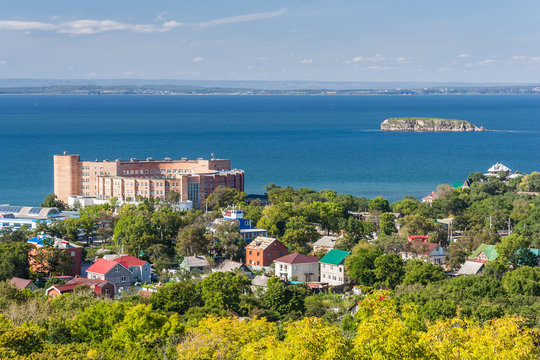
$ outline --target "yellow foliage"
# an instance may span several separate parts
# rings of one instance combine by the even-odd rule
[[[241,359],[258,359],[287,360],[291,359],[312,360],[331,360],[350,359],[349,349],[349,345],[342,335],[340,329],[333,325],[327,323],[321,319],[312,317],[313,318],[307,318],[288,324],[285,328],[286,335],[283,341],[278,341],[274,338],[265,340],[258,343],[251,343],[242,350],[241,355]]]
[[[223,360],[234,359],[238,359],[238,355],[242,347],[252,342],[257,342],[262,339],[273,338],[277,335],[277,329],[275,324],[267,322],[266,319],[240,320],[233,318],[218,318],[210,316],[199,322],[198,327],[188,330],[186,339],[177,347],[178,357],[179,360],[188,359],[192,360],[197,359],[218,359]]]

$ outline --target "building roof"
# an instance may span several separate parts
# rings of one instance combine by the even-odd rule
[[[292,253],[287,255],[286,255],[275,260],[273,261],[276,262],[280,262],[290,264],[311,263],[317,263],[319,260],[317,256],[309,256],[297,253]]]
[[[141,260],[133,256],[121,256],[111,261],[113,261],[122,264],[123,266],[127,268],[137,266],[143,266],[146,262],[147,261]]]
[[[497,259],[498,258],[498,254],[495,245],[481,244],[469,257],[469,258],[474,259],[476,259],[480,253],[483,253],[489,261],[493,261]]]
[[[336,265],[341,265],[346,257],[351,253],[349,252],[340,250],[332,249],[318,262]]]
[[[38,235],[35,237],[27,240],[27,242],[39,247],[46,245],[44,244],[49,244],[54,247],[60,249],[81,248],[81,246],[75,244],[63,239],[53,237],[49,235],[43,234],[45,235]]]
[[[51,207],[32,207],[20,206],[0,205],[0,213],[11,213],[19,217],[26,217],[45,218],[60,214],[60,212],[57,208]]]
[[[410,241],[416,240],[427,241],[429,238],[429,236],[421,235],[412,235],[408,237],[409,242]]]
[[[422,255],[428,255],[439,246],[438,244],[434,243],[427,242],[420,240],[412,240],[407,243],[404,251],[410,253],[414,253]]]
[[[11,284],[21,290],[26,288],[29,284],[33,283],[32,281],[28,279],[24,279],[16,277],[13,277],[10,281]]]
[[[491,166],[488,170],[488,172],[496,172],[501,171],[508,172],[512,171],[509,168],[502,164],[498,163],[495,164]]]
[[[479,273],[482,269],[484,266],[484,264],[480,262],[466,261],[457,272],[458,275],[475,275]]]
[[[422,198],[422,202],[427,202],[432,201],[438,198],[439,196],[438,194],[432,191],[432,193]]]
[[[114,261],[103,259],[99,259],[91,266],[85,271],[90,272],[101,274],[105,274],[110,271],[113,267],[120,264]]]
[[[324,247],[333,248],[338,238],[334,236],[329,236],[327,235],[322,237],[313,244],[314,248],[315,246]]]
[[[51,289],[56,289],[60,294],[73,291],[75,288],[85,284],[77,283],[73,283],[71,284],[53,285],[45,291],[47,295]]]
[[[184,258],[182,262],[186,262],[189,267],[204,267],[209,266],[209,264],[207,260],[204,256],[188,256]]]
[[[258,237],[251,241],[246,247],[246,249],[257,250],[263,250],[270,246],[270,245],[276,241],[280,242],[277,239],[268,237],[258,236]]]
[[[267,287],[268,280],[270,279],[270,278],[263,275],[258,275],[253,278],[252,283],[253,286],[258,286]]]
[[[84,285],[102,287],[107,284],[111,283],[105,280],[95,279],[82,278],[78,277],[67,282],[66,285]]]
[[[223,272],[230,271],[234,271],[240,269],[250,271],[243,263],[230,260],[225,260],[219,267],[218,271],[225,271]]]

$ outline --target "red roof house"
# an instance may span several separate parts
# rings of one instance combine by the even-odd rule
[[[10,280],[10,284],[21,290],[26,289],[28,289],[32,291],[37,289],[37,287],[32,281],[28,279],[24,279],[16,277],[14,277]]]
[[[92,289],[96,295],[101,295],[112,298],[114,297],[115,289],[114,285],[107,281],[103,280],[83,278],[76,278],[71,280],[65,284],[61,285],[54,285],[46,290],[46,295],[50,297],[57,297],[63,294],[71,292],[77,287],[82,286]]]
[[[402,259],[406,260],[413,259],[417,259],[439,265],[445,264],[448,253],[438,244],[429,242],[429,236],[419,235],[413,235],[409,237],[404,249],[401,253]]]
[[[87,269],[87,275],[89,279],[105,280],[113,284],[115,288],[115,292],[121,292],[123,288],[128,288],[131,284],[131,271],[119,262],[104,259],[100,259]]]
[[[258,236],[245,247],[246,257],[246,265],[257,266],[268,266],[276,259],[288,254],[288,248],[278,240],[273,238]]]
[[[148,262],[139,259],[133,256],[121,256],[111,261],[119,263],[131,271],[131,282],[133,283],[138,282],[151,283],[151,266]]]

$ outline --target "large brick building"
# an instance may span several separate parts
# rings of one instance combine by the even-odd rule
[[[115,197],[124,200],[134,199],[138,197],[149,198],[165,198],[171,190],[180,194],[180,201],[192,201],[195,208],[203,208],[206,197],[213,192],[220,185],[244,191],[244,170],[231,169],[230,160],[224,159],[206,159],[189,160],[185,158],[178,160],[172,160],[168,158],[161,160],[154,160],[150,158],[143,160],[131,159],[127,161],[117,159],[113,161],[106,160],[100,161],[80,161],[80,155],[67,154],[54,155],[54,191],[59,199],[67,203],[69,196],[87,196],[105,200]]]

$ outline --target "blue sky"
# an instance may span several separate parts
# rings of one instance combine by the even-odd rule
[[[540,83],[540,1],[457,0],[444,2],[431,0],[387,1],[254,1],[180,1],[102,1],[67,1],[19,0],[0,3],[0,78],[137,78],[160,79],[357,81]]]

